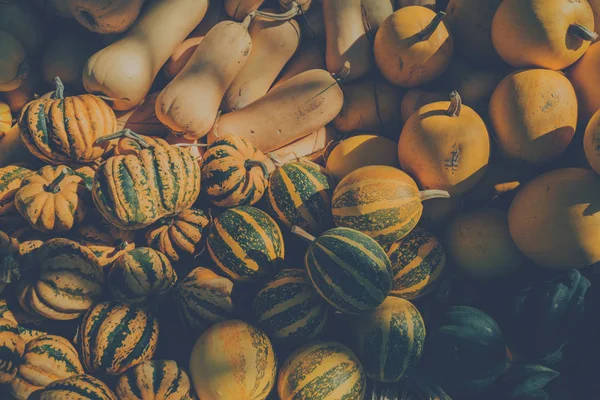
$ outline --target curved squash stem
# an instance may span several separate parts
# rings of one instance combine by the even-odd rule
[[[52,96],[53,99],[64,99],[64,93],[65,87],[63,83],[59,77],[58,76],[54,78],[54,81],[56,88]]]
[[[291,229],[291,232],[307,242],[312,243],[316,241],[316,238],[312,235],[301,228],[297,226],[293,226]]]
[[[599,37],[598,33],[594,32],[590,30],[584,26],[579,24],[571,24],[568,29],[567,33],[578,37],[585,41],[589,41],[593,42],[597,41]]]
[[[246,30],[248,30],[250,24],[256,15],[256,11],[254,11],[247,15],[242,22],[242,27]]]
[[[248,160],[245,160],[244,166],[246,169],[248,171],[254,167],[260,167],[266,179],[269,179],[269,172],[267,167],[263,162],[256,160],[246,159]]]
[[[137,142],[141,147],[146,148],[150,148],[150,145],[146,142],[142,136],[138,134],[127,128],[125,129],[110,135],[103,136],[97,139],[93,144],[100,144],[104,142],[120,138],[128,138],[133,140]]]
[[[458,92],[453,90],[450,94],[450,105],[446,112],[447,115],[451,117],[459,117],[462,110],[462,100]]]
[[[280,14],[271,13],[257,10],[255,14],[263,18],[275,21],[287,21],[299,15],[302,11],[301,7],[294,1],[292,4],[292,8],[284,13]]]
[[[442,11],[439,11],[429,24],[420,32],[415,35],[418,42],[420,42],[428,40],[438,27],[443,19],[446,15],[446,13]]]
[[[62,181],[67,175],[68,172],[67,168],[63,168],[60,174],[49,184],[43,186],[43,189],[47,192],[54,194],[58,193],[60,190],[59,186]]]
[[[117,243],[118,243],[116,247],[118,251],[122,251],[126,249],[129,244],[126,240],[120,239],[118,239]]]
[[[443,190],[426,190],[419,193],[421,201],[424,201],[432,199],[447,199],[451,197],[449,193],[447,191]]]
[[[275,166],[276,167],[280,167],[284,165],[284,163],[275,155],[271,153],[267,153],[266,155],[270,158]]]
[[[331,88],[336,85],[338,85],[343,82],[346,77],[350,74],[351,66],[350,62],[346,61],[342,69],[339,74],[333,73],[332,76],[335,80],[336,81],[318,93],[314,96],[313,96],[304,102],[307,103],[311,101],[315,98],[319,96],[327,91]]]

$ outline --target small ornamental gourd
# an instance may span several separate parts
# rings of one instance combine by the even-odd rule
[[[38,391],[33,395],[36,400],[62,400],[66,399],[73,400],[88,400],[91,398],[95,400],[117,400],[116,396],[104,382],[90,375],[81,374],[83,375],[75,375],[68,378],[50,383],[47,387]]]
[[[14,201],[15,195],[21,186],[22,181],[28,176],[34,172],[29,169],[21,166],[13,165],[0,168],[0,222],[4,222],[5,220],[14,218],[15,214],[18,216]]]
[[[38,337],[46,335],[43,325],[47,320],[40,316],[26,313],[15,300],[8,301],[4,298],[0,298],[0,320],[7,320],[17,325],[17,328],[19,335],[24,341],[26,343]]]
[[[18,324],[12,320],[0,318],[0,384],[6,384],[13,381],[17,373],[25,347],[25,342],[19,333]]]
[[[22,110],[19,119],[19,124],[22,141],[32,154],[44,162],[52,164],[77,163],[91,163],[103,156],[109,147],[109,141],[95,143],[97,139],[113,134],[117,129],[117,122],[114,112],[100,97],[90,94],[85,94],[77,96],[64,97],[64,87],[59,78],[55,78],[56,89],[50,97],[44,96],[30,102]]]
[[[198,267],[193,270],[177,285],[175,298],[179,307],[179,311],[183,322],[187,325],[194,331],[200,333],[212,325],[219,322],[232,318],[235,310],[233,302],[231,297],[234,285],[232,281],[227,278],[218,275],[212,271],[206,268]]]
[[[315,342],[302,347],[289,356],[280,369],[277,385],[277,391],[280,400],[310,399],[315,400],[363,400],[366,391],[367,377],[358,358],[349,348],[338,342]]]
[[[2,138],[4,133],[9,130],[12,126],[12,117],[11,110],[8,104],[4,103],[5,102],[0,102],[0,138]]]
[[[111,302],[103,302],[92,307],[84,317],[78,331],[78,341],[79,351],[85,368],[89,373],[116,376],[141,363],[151,359],[156,351],[159,330],[158,322],[146,309],[125,303]]]
[[[28,176],[22,181],[21,187],[15,195],[15,206],[22,217],[34,228],[42,232],[62,232],[69,231],[77,223],[81,222],[85,216],[87,198],[89,193],[83,178],[70,168],[66,166],[53,166],[49,165],[43,167],[35,173]]]
[[[219,207],[232,207],[242,205],[252,205],[261,199],[268,185],[269,173],[267,166],[270,162],[264,154],[253,146],[247,139],[235,136],[225,136],[211,143],[204,155],[202,166],[202,184],[212,204]]]
[[[51,382],[67,378],[73,375],[83,374],[84,370],[75,348],[68,340],[60,336],[52,335],[46,335],[28,342],[18,368],[18,372],[15,378],[11,383],[9,389],[13,397],[18,400],[27,400],[32,393],[47,386]]]
[[[163,218],[150,226],[145,236],[148,246],[163,253],[173,262],[178,262],[184,255],[193,256],[201,252],[203,243],[203,237],[204,230],[210,222],[205,213],[201,209],[190,208],[174,216]]]
[[[443,190],[427,190],[420,192],[415,181],[403,171],[392,167],[384,166],[368,166],[356,170],[349,174],[339,183],[334,192],[332,202],[332,211],[335,224],[339,227],[351,228],[364,233],[383,245],[402,239],[416,226],[422,214],[423,208],[422,202],[429,199],[438,198],[450,198],[448,192]]]
[[[214,219],[210,227],[207,239],[207,249],[212,259],[222,271],[235,281],[254,281],[275,273],[284,257],[284,244],[280,228],[268,214],[256,208],[249,206],[241,206],[227,210]]]
[[[347,228],[334,228],[327,231],[316,238],[297,227],[293,227],[292,232],[309,241],[310,245],[306,253],[304,263],[310,279],[317,292],[332,306],[343,313],[352,314],[358,314],[375,309],[383,302],[390,292],[392,285],[392,274],[390,260],[379,244],[363,233]]]
[[[96,258],[89,249],[67,239],[55,238],[49,240],[31,253],[27,268],[18,290],[19,304],[28,312],[39,315],[52,320],[74,320],[84,313],[95,303],[100,300],[103,292],[104,274]]]
[[[19,244],[18,240],[2,231],[0,231],[0,292],[1,294],[4,288],[14,280],[19,278],[20,276],[18,257],[19,251]]]
[[[277,360],[271,343],[267,335],[262,331],[240,320],[229,320],[214,325],[201,335],[192,349],[190,361],[190,375],[196,394],[203,400],[218,400],[241,399],[265,400],[275,385]]]
[[[136,303],[140,303],[145,301],[150,297],[160,296],[172,288],[175,284],[177,280],[177,275],[170,262],[163,253],[147,247],[138,247],[123,254],[111,265],[108,273],[107,282],[108,287],[114,299],[121,301],[126,301]]]
[[[142,363],[130,369],[121,375],[116,385],[115,391],[119,400],[189,400],[193,399],[191,392],[191,386],[188,374],[175,361],[169,360],[154,360]]]
[[[295,344],[306,342],[316,338],[323,330],[330,316],[330,309],[328,305],[315,290],[306,272],[298,269],[284,269],[276,274],[257,294],[254,300],[253,309],[259,326],[267,332],[271,338]]]

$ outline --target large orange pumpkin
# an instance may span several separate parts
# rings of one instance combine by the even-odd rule
[[[596,84],[600,81],[600,41],[591,45],[588,50],[580,60],[569,69],[568,74],[570,80],[575,89],[579,103],[580,113],[581,117],[587,120],[600,108],[600,85]]]

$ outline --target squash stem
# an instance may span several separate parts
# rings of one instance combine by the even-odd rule
[[[301,9],[295,1],[292,4],[292,8],[282,14],[278,14],[261,11],[257,10],[255,14],[263,18],[275,21],[286,21],[290,20],[295,17],[301,13]]]
[[[427,190],[419,192],[421,201],[424,201],[432,199],[443,199],[441,198],[447,199],[451,197],[449,193],[447,191],[443,190]]]
[[[54,194],[58,193],[60,191],[60,187],[59,186],[62,181],[67,175],[68,171],[67,168],[63,168],[60,174],[49,184],[43,186],[43,189],[47,192]]]
[[[0,283],[4,284],[8,284],[12,282],[14,277],[19,278],[21,275],[18,262],[15,259],[13,255],[9,254],[0,258]]]
[[[178,143],[173,146],[177,147],[208,147],[208,144],[204,143]]]
[[[597,33],[590,30],[584,26],[576,23],[570,25],[567,32],[570,34],[578,37],[585,41],[590,41],[594,42],[598,40],[599,36]]]
[[[246,159],[244,165],[247,171],[254,167],[260,167],[265,177],[265,179],[269,179],[269,172],[267,167],[265,163],[261,162],[262,161],[248,159],[247,161]]]
[[[448,109],[447,110],[446,114],[451,117],[459,117],[462,110],[462,101],[461,97],[457,91],[452,91],[450,94],[450,105]]]
[[[291,232],[307,242],[312,243],[316,241],[316,237],[307,232],[303,229],[297,226],[292,226],[291,231]]]
[[[253,12],[246,16],[242,22],[242,27],[246,30],[248,30],[249,26],[253,19],[256,15],[256,11]]]
[[[137,142],[141,147],[146,148],[150,148],[150,145],[146,142],[142,136],[136,133],[131,130],[126,128],[126,129],[120,131],[110,135],[103,136],[97,139],[93,144],[100,144],[104,142],[120,138],[128,138],[133,140]]]
[[[442,11],[439,11],[429,24],[420,32],[416,35],[419,42],[425,41],[429,39],[438,27],[443,19],[446,15],[446,13]]]
[[[63,83],[59,77],[58,76],[54,78],[54,81],[56,88],[52,96],[53,99],[64,99],[64,93],[65,87]]]

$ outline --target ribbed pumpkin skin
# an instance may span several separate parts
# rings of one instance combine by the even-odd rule
[[[253,305],[253,309],[259,326],[267,332],[271,338],[293,343],[302,343],[315,338],[322,332],[330,316],[330,309],[327,304],[314,289],[306,271],[295,269],[284,269],[276,274],[256,295]]]
[[[200,244],[203,238],[203,231],[209,223],[209,220],[204,212],[199,209],[190,208],[172,217],[167,217],[160,220],[151,226],[146,234],[146,239],[148,246],[165,254],[171,261],[176,262],[180,260],[183,255],[194,255],[199,249]]]
[[[5,298],[0,298],[0,320],[7,320],[17,325],[19,335],[24,341],[26,343],[38,337],[43,336],[47,333],[36,329],[34,328],[37,327],[46,320],[41,317],[36,315],[32,315],[22,310],[18,305],[13,303],[9,304]]]
[[[240,320],[230,320],[214,325],[201,335],[192,349],[190,364],[190,374],[196,394],[203,400],[227,400],[231,399],[260,400],[265,400],[275,385],[276,375],[276,357],[270,341],[264,332]]]
[[[76,350],[68,340],[60,336],[50,335],[45,335],[27,343],[21,363],[18,368],[18,372],[15,378],[10,385],[10,392],[17,400],[27,400],[32,393],[47,386],[51,382],[58,380],[67,378],[73,375],[84,374],[83,367],[80,361]]]
[[[142,302],[151,296],[157,296],[165,293],[174,286],[177,280],[177,275],[170,262],[164,254],[153,249],[145,247],[140,247],[126,252],[113,263],[109,270],[107,283],[113,298],[120,301],[128,301],[136,303]]]
[[[231,296],[234,285],[232,281],[227,278],[218,275],[212,271],[206,268],[199,267],[191,271],[177,286],[176,298],[179,306],[179,309],[182,320],[196,332],[200,333],[212,325],[219,322],[229,319],[233,316],[235,309]]]
[[[306,162],[298,161],[285,164],[276,170],[269,178],[268,196],[266,197],[269,213],[275,218],[284,223],[287,227],[298,226],[310,233],[316,235],[332,227],[333,223],[331,216],[331,194],[332,188],[326,175],[321,172],[318,165]]]
[[[269,215],[256,208],[248,206],[241,206],[227,210],[214,219],[210,227],[207,242],[207,248],[211,257],[218,267],[232,279],[238,281],[255,281],[272,274],[277,270],[277,264],[284,259],[284,245],[282,235],[279,227]]]
[[[262,198],[268,183],[268,175],[265,163],[269,162],[266,156],[245,139],[235,136],[226,136],[212,143],[204,155],[202,166],[202,182],[211,203],[219,207],[231,207],[243,205],[252,205]]]
[[[392,274],[390,261],[382,248],[371,238],[357,231],[346,228],[335,228],[325,232],[315,242],[310,245],[305,257],[305,266],[311,281],[318,292],[326,301],[339,311],[350,314],[358,314],[374,309],[380,305],[388,295],[392,286]]]
[[[25,348],[25,341],[20,337],[17,323],[8,319],[0,318],[0,384],[10,383],[15,377],[17,373],[19,364]]]
[[[402,239],[396,242],[383,246],[391,262],[393,281],[392,289],[390,295],[404,298],[410,300],[417,298],[428,292],[440,277],[446,265],[446,254],[441,244],[437,238],[423,228],[417,227]]]
[[[348,400],[362,400],[365,394],[366,386],[366,375],[360,362],[354,353],[348,347],[336,342],[314,342],[303,347],[291,354],[280,369],[277,386],[277,390],[280,400],[337,400],[341,399]]]
[[[56,381],[50,384],[45,388],[35,393],[31,398],[37,400],[102,400],[117,400],[116,396],[105,383],[90,375],[76,375],[62,380]]]
[[[130,369],[119,378],[115,391],[119,400],[191,400],[191,386],[188,374],[178,366],[176,362],[171,360],[156,360],[142,363]]]
[[[400,170],[392,167],[382,166],[368,166],[356,170],[349,174],[339,183],[334,192],[332,202],[332,214],[336,226],[351,228],[366,234],[381,244],[386,244],[399,240],[408,234],[417,224],[422,214],[423,207],[421,203],[418,187],[412,178]]]
[[[6,217],[13,216],[17,212],[14,203],[14,198],[16,193],[19,189],[24,178],[34,172],[27,168],[13,165],[11,165],[0,168],[0,222]]]
[[[95,205],[105,218],[112,224],[122,229],[133,230],[146,227],[163,217],[174,214],[190,208],[200,193],[200,168],[189,151],[170,145],[162,139],[146,137],[144,139],[151,147],[140,150],[138,155],[123,155],[111,157],[97,169],[93,184],[92,193]]]
[[[87,372],[95,374],[118,375],[133,367],[152,358],[156,350],[159,330],[157,320],[144,309],[130,304],[113,302],[104,302],[96,305],[87,312],[79,328],[79,337],[78,344],[83,363]]]
[[[419,363],[424,346],[426,332],[424,322],[421,315],[415,306],[407,300],[390,296],[376,310],[353,319],[354,335],[357,354],[363,365],[368,377],[376,381],[391,383],[400,381]]]
[[[31,254],[31,265],[37,266],[32,275],[23,279],[18,292],[19,302],[26,311],[54,320],[74,320],[84,313],[101,298],[103,290],[104,274],[94,255],[87,248],[67,239],[56,238],[49,240]]]

